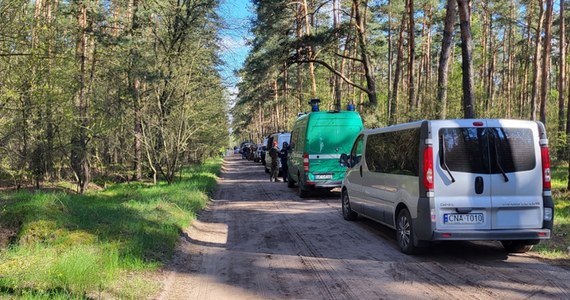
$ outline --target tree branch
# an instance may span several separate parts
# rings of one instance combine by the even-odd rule
[[[361,59],[357,58],[344,55],[339,53],[335,53],[335,55],[340,57],[343,58],[350,60],[356,61],[362,63],[363,63],[365,62]]]
[[[353,82],[341,73],[324,61],[315,59],[307,59],[303,60],[296,60],[292,62],[297,64],[304,63],[316,63],[323,66],[333,73],[338,76],[342,79],[348,84],[354,87],[359,89],[368,94],[371,92],[366,88],[360,85]]]

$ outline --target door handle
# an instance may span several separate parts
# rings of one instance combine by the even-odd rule
[[[481,176],[477,176],[475,179],[475,190],[476,194],[482,194],[484,190],[484,181],[482,177]]]

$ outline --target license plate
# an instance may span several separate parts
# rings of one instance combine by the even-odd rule
[[[444,224],[483,224],[484,222],[484,215],[481,213],[474,213],[472,214],[444,214]]]
[[[315,179],[320,180],[328,179],[332,179],[332,175],[330,174],[324,174],[326,175],[320,174],[322,175],[315,175]]]

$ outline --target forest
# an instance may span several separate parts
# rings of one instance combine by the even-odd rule
[[[309,111],[308,100],[318,97],[326,110],[344,109],[349,104],[354,104],[363,117],[365,127],[371,128],[424,119],[485,118],[504,118],[542,121],[547,127],[551,158],[560,165],[567,160],[570,152],[570,103],[568,67],[568,34],[566,30],[565,1],[541,0],[337,0],[276,0],[270,1],[254,0],[255,17],[252,22],[251,51],[240,74],[238,101],[232,109],[234,134],[244,139],[259,140],[270,132],[290,130],[298,112]]]
[[[216,155],[227,146],[229,131],[224,86],[217,69],[220,64],[218,31],[221,23],[216,11],[218,1],[208,0],[151,1],[133,0],[10,0],[0,2],[0,143],[0,177],[3,185],[22,187],[32,185],[39,188],[43,183],[61,181],[76,182],[77,191],[83,193],[92,182],[97,183],[160,179],[172,182],[182,166]]]
[[[223,18],[216,13],[220,0],[34,0],[0,1],[0,186],[36,186],[61,180],[75,182],[77,191],[83,192],[93,183],[151,180],[174,181],[182,166],[218,155],[229,145],[230,135],[235,142],[246,140],[258,141],[271,132],[289,130],[299,111],[307,111],[309,99],[319,98],[325,110],[339,110],[352,103],[363,117],[367,129],[421,119],[466,118],[511,118],[543,121],[548,129],[551,158],[559,165],[567,161],[570,151],[570,101],[567,51],[568,47],[564,1],[542,0],[277,0],[252,2],[250,52],[242,68],[234,72],[239,78],[237,100],[231,100],[219,71],[222,65],[220,29],[225,26]]]

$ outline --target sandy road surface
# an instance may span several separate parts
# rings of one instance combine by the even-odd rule
[[[570,271],[555,266],[547,265],[525,255],[506,255],[499,243],[473,243],[463,242],[434,245],[425,253],[419,256],[407,256],[399,251],[392,230],[366,220],[347,222],[341,217],[339,196],[325,194],[302,200],[284,183],[270,183],[260,164],[242,160],[237,156],[228,157],[212,203],[183,235],[173,261],[167,268],[158,299],[521,299],[570,299]]]

